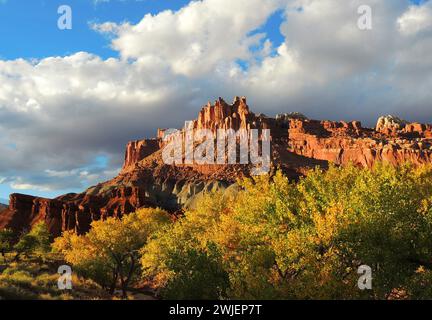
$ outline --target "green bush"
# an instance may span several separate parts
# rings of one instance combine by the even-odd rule
[[[26,258],[22,259],[18,262],[11,263],[0,275],[0,299],[13,300],[46,300],[93,299],[108,299],[111,297],[99,286],[90,280],[73,275],[72,281],[73,285],[73,290],[68,291],[60,290],[58,287],[59,274],[57,272],[57,266],[64,264],[64,262],[49,254],[44,257],[50,263],[47,265],[40,265],[40,259],[32,258]]]
[[[210,245],[206,250],[199,250],[195,248],[189,248],[182,252],[170,252],[167,263],[167,267],[175,274],[170,278],[161,293],[162,297],[168,299],[178,299],[182,300],[205,299],[213,300],[226,297],[226,291],[229,286],[229,280],[227,272],[222,268],[221,257],[215,246]]]

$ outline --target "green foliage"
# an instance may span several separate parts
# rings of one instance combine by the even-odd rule
[[[162,298],[175,299],[432,299],[432,191],[432,166],[415,167],[407,165],[397,167],[381,164],[371,169],[364,169],[353,166],[341,167],[332,166],[326,171],[314,170],[297,182],[291,182],[278,171],[273,177],[263,176],[238,182],[241,189],[233,198],[217,191],[203,195],[193,210],[189,210],[173,224],[165,211],[145,209],[119,219],[111,218],[93,223],[91,231],[82,237],[67,231],[52,246],[83,275],[88,276],[104,287],[113,289],[118,283],[125,293],[127,285],[139,279],[154,286]],[[359,277],[357,270],[360,265],[370,265],[373,273],[372,290],[360,290],[357,285]],[[22,247],[32,247],[35,239],[42,239],[44,232],[34,231],[21,239]],[[0,239],[9,239],[6,232]]]
[[[40,259],[34,258],[26,258],[22,259],[18,262],[11,263],[0,275],[0,300],[4,299],[9,300],[57,300],[82,299],[105,299],[109,298],[105,291],[96,284],[90,280],[73,275],[72,281],[74,289],[69,291],[59,290],[57,283],[59,276],[57,272],[57,267],[65,263],[56,256],[51,254],[45,254],[45,263],[41,264]]]
[[[51,238],[52,238],[47,226],[44,222],[39,222],[33,226],[29,234],[28,235],[35,238],[37,243],[36,248],[35,248],[37,252],[42,253],[46,253],[50,251],[51,249]]]
[[[210,278],[222,279],[225,272],[229,278],[229,287],[220,286],[229,298],[240,299],[379,299],[402,298],[432,298],[432,291],[423,289],[431,287],[432,252],[432,166],[416,167],[405,165],[396,168],[388,165],[378,165],[372,169],[363,169],[352,166],[341,168],[331,166],[328,171],[314,170],[297,183],[291,182],[279,172],[273,177],[264,176],[244,180],[240,184],[243,189],[235,199],[224,199],[220,193],[210,194],[203,198],[195,210],[187,212],[184,217],[170,228],[161,231],[143,248],[141,262],[144,276],[160,288],[162,296],[173,298],[186,298],[189,294],[200,292],[202,298],[208,297],[197,286],[197,279],[201,279],[198,270],[205,270],[209,279],[200,286],[204,287],[216,282]],[[357,268],[365,263],[373,269],[373,290],[359,290]],[[205,259],[210,259],[213,270],[219,270],[213,274],[203,266]],[[214,246],[218,256],[212,258],[208,251],[208,245]]]
[[[32,235],[28,234],[24,234],[19,241],[14,247],[14,248],[17,252],[26,254],[27,255],[36,250],[38,243],[37,238]]]
[[[221,219],[229,202],[220,192],[204,195],[194,210],[186,213],[185,217],[168,228],[163,229],[156,233],[154,238],[143,248],[141,262],[144,278],[149,280],[155,286],[161,289],[160,293],[163,298],[182,299],[192,299],[221,298],[225,296],[228,285],[228,275],[222,265],[222,254],[211,240],[214,229],[221,223]]]
[[[4,230],[0,230],[0,252],[2,256],[5,260],[6,254],[12,252],[14,244],[16,240],[16,237],[13,231],[9,229],[2,229]]]
[[[214,245],[209,245],[206,251],[195,248],[188,248],[182,252],[169,252],[166,263],[168,269],[174,273],[174,276],[169,279],[161,294],[165,299],[179,299],[183,300],[192,299],[210,299],[214,300],[226,297],[226,291],[229,285],[229,280],[227,272],[222,268],[221,257],[219,253]]]
[[[20,240],[18,242],[14,247],[14,250],[18,252],[18,253],[22,253],[26,255],[33,253],[43,254],[49,252],[51,247],[51,242],[50,238],[51,236],[45,223],[43,222],[39,222],[33,226],[30,232],[21,236]]]
[[[149,237],[157,230],[170,223],[170,216],[165,212],[159,209],[141,209],[135,213],[125,216],[121,219],[113,218],[109,218],[103,221],[96,221],[92,223],[92,227],[89,233],[83,236],[79,236],[71,232],[65,232],[62,237],[56,239],[53,245],[53,249],[64,254],[66,261],[74,265],[75,269],[83,275],[92,279],[113,293],[118,283],[119,283],[125,298],[128,285],[135,280],[139,269],[139,250],[146,244]]]

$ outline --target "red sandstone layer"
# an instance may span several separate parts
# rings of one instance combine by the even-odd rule
[[[126,148],[124,166],[120,174],[112,180],[97,185],[80,194],[68,194],[55,199],[47,199],[17,194],[10,195],[10,207],[0,213],[0,228],[12,228],[18,230],[29,228],[38,221],[44,220],[53,234],[58,235],[63,231],[73,229],[80,233],[87,231],[92,221],[111,216],[122,216],[144,206],[159,206],[174,212],[200,192],[224,188],[234,183],[237,178],[250,175],[250,165],[167,165],[163,163],[160,148],[164,145],[162,140],[165,130],[158,130],[157,138],[129,142]],[[395,165],[408,161],[417,165],[432,162],[432,125],[402,122],[400,119],[389,117],[380,118],[376,129],[363,128],[359,121],[341,122],[309,120],[299,114],[287,114],[271,118],[251,112],[245,98],[237,97],[231,105],[221,99],[217,100],[214,105],[208,104],[200,111],[197,119],[192,122],[193,129],[209,129],[214,132],[218,129],[270,129],[272,137],[272,170],[280,167],[290,178],[297,178],[316,166],[327,167],[329,162],[339,165],[350,163],[369,168],[379,161],[385,161]]]

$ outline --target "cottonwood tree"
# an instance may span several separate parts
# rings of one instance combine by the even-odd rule
[[[223,200],[216,194],[211,195],[197,210],[190,210],[170,228],[161,232],[144,247],[141,262],[145,276],[150,278],[169,298],[183,297],[200,293],[205,297],[210,291],[198,291],[196,279],[210,279],[213,271],[217,279],[223,279],[219,270],[228,273],[230,284],[225,292],[230,299],[386,299],[400,297],[430,299],[432,295],[432,207],[432,165],[416,167],[407,164],[397,167],[379,164],[372,168],[359,168],[353,165],[342,167],[331,166],[327,171],[313,170],[297,182],[291,182],[279,172],[273,176],[262,176],[240,182],[241,190],[233,201]],[[361,265],[369,266],[372,272],[373,284],[371,290],[360,290],[358,286],[359,275],[358,270]],[[201,288],[217,289],[216,281],[206,281]],[[213,244],[217,255],[209,254],[208,244]],[[208,265],[211,260],[211,267],[203,267],[203,260]]]
[[[171,222],[169,214],[162,210],[158,209],[142,209],[134,213],[127,215],[120,219],[112,217],[102,221],[96,221],[92,223],[90,232],[85,235],[79,236],[71,232],[64,233],[62,237],[56,239],[53,246],[55,250],[62,252],[65,256],[66,261],[74,265],[77,270],[94,280],[106,288],[112,294],[119,283],[122,292],[123,298],[127,298],[127,289],[138,274],[139,266],[139,250],[146,244],[149,237],[157,230],[160,229]]]
[[[18,260],[21,255],[28,256],[32,254],[36,254],[43,255],[50,251],[51,245],[51,235],[45,222],[41,221],[36,223],[28,233],[23,233],[19,239],[19,241],[15,244],[13,248],[16,253],[16,256],[14,260]]]

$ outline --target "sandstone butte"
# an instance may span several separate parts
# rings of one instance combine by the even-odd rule
[[[111,216],[121,216],[132,212],[141,207],[161,207],[173,213],[180,212],[182,207],[192,207],[196,198],[204,192],[212,190],[235,191],[237,178],[248,176],[250,171],[250,165],[165,165],[162,160],[162,154],[164,130],[159,129],[156,138],[129,142],[126,147],[124,165],[119,175],[111,180],[92,187],[80,194],[67,194],[54,199],[48,199],[19,194],[11,194],[9,207],[0,213],[0,228],[11,228],[17,230],[29,229],[36,222],[43,220],[47,223],[52,234],[57,235],[66,230],[76,230],[79,234],[88,231],[92,221]],[[372,167],[376,162],[383,161],[396,165],[405,162],[410,162],[416,165],[432,162],[432,126],[418,123],[408,123],[395,117],[389,116],[380,118],[375,129],[363,128],[360,122],[339,122],[310,120],[298,113],[283,114],[273,118],[251,112],[244,98],[236,97],[233,103],[229,104],[220,98],[214,104],[210,103],[202,108],[197,119],[192,122],[192,128],[216,130],[221,128],[228,129],[271,129],[271,174],[280,169],[290,178],[297,179],[316,166],[326,169],[329,164],[344,165],[351,163],[363,167]]]

